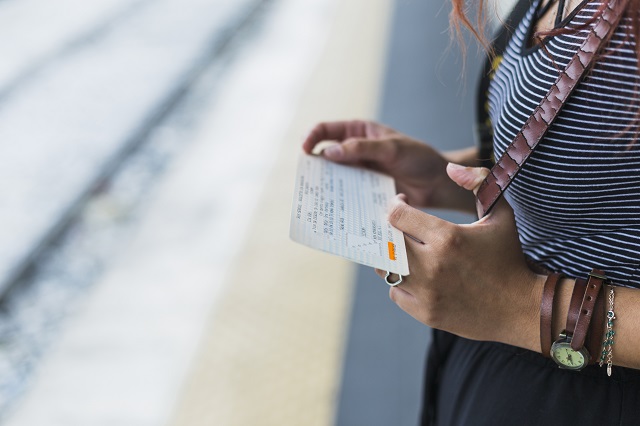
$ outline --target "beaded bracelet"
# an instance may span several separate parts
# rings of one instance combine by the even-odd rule
[[[603,344],[603,349],[599,364],[601,368],[606,362],[607,366],[607,373],[610,378],[612,372],[612,368],[613,350],[615,331],[613,330],[614,322],[616,318],[614,310],[615,294],[613,286],[609,286],[609,309],[606,316],[606,331]]]

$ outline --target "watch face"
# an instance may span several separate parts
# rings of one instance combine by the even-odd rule
[[[555,342],[552,347],[551,352],[552,357],[560,367],[568,369],[578,370],[584,367],[587,363],[587,357],[584,349],[581,351],[577,351],[571,348],[570,342]]]

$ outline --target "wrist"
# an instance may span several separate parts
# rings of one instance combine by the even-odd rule
[[[554,312],[552,324],[552,336],[557,337],[565,329],[566,325],[570,302],[574,286],[575,286],[575,279],[571,278],[563,278],[558,284],[556,290],[556,295],[554,299],[554,303],[553,312]]]
[[[544,285],[547,278],[547,275],[539,275],[529,271],[526,276],[518,281],[520,285],[512,287],[519,289],[518,294],[503,299],[505,308],[504,312],[498,320],[502,326],[497,328],[498,334],[495,339],[496,341],[534,351],[540,353],[540,307]]]

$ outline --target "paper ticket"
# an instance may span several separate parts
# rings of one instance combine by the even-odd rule
[[[405,276],[409,274],[405,243],[403,233],[390,225],[387,219],[389,203],[396,193],[394,180],[390,176],[368,170],[336,164],[317,156],[302,155],[299,160],[291,217],[290,230],[291,239],[306,246],[340,256],[355,262]]]

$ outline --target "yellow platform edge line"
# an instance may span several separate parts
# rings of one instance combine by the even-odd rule
[[[335,257],[307,249],[288,240],[288,231],[293,183],[301,138],[317,121],[350,118],[370,118],[375,116],[383,71],[388,22],[391,11],[390,0],[341,0],[336,10],[332,34],[302,97],[297,115],[279,152],[276,166],[269,178],[260,205],[261,223],[256,223],[249,232],[250,238],[230,268],[234,273],[229,280],[222,296],[209,318],[199,350],[191,366],[169,424],[173,426],[209,425],[222,426],[244,426],[333,425],[335,417],[352,300],[354,265]],[[353,22],[368,22],[354,27]],[[276,250],[277,256],[265,255]]]

